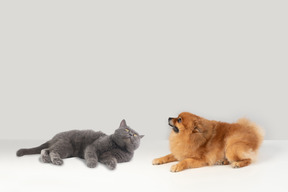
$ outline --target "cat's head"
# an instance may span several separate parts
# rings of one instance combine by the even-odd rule
[[[143,136],[145,135],[140,135],[134,130],[127,126],[126,121],[123,119],[120,124],[119,128],[114,131],[113,138],[114,142],[121,147],[126,148],[129,152],[133,152],[135,150],[139,147],[141,138],[145,137]]]

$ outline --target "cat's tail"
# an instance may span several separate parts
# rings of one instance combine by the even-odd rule
[[[49,147],[49,143],[47,140],[47,142],[37,147],[25,149],[19,149],[16,154],[19,158],[20,157],[24,155],[36,154],[40,154],[42,149],[48,148]]]

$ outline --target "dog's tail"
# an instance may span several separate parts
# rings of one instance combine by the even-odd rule
[[[49,146],[49,142],[47,142],[37,147],[25,149],[19,149],[16,154],[19,158],[20,157],[24,155],[36,154],[40,154],[42,149],[48,148]]]
[[[240,118],[242,119],[238,119],[237,123],[242,125],[246,127],[248,127],[253,130],[256,134],[256,138],[258,142],[258,145],[259,147],[262,142],[265,134],[263,129],[259,126],[253,122],[246,118]]]

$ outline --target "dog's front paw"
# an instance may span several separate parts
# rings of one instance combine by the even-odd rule
[[[226,159],[222,159],[224,160],[220,160],[216,161],[214,165],[229,165],[229,161]]]
[[[172,166],[171,167],[170,171],[173,172],[178,172],[184,170],[185,168],[181,163],[177,163],[179,164],[176,164]]]
[[[153,165],[160,165],[165,163],[163,159],[164,158],[156,158],[158,159],[154,159],[152,162]]]

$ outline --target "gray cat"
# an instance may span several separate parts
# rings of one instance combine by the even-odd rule
[[[40,160],[45,163],[51,163],[57,165],[63,165],[63,160],[61,159],[72,157],[79,157],[86,160],[85,161],[88,167],[92,168],[96,167],[98,161],[106,165],[110,169],[112,170],[116,168],[117,163],[126,162],[130,161],[132,159],[134,152],[140,145],[140,139],[145,135],[140,135],[134,130],[127,126],[125,120],[122,120],[119,128],[115,130],[114,134],[110,135],[107,135],[101,132],[96,132],[92,130],[74,130],[60,133],[56,135],[50,140],[43,144],[37,147],[28,149],[21,149],[17,151],[17,156],[21,156],[31,154],[41,154]]]

